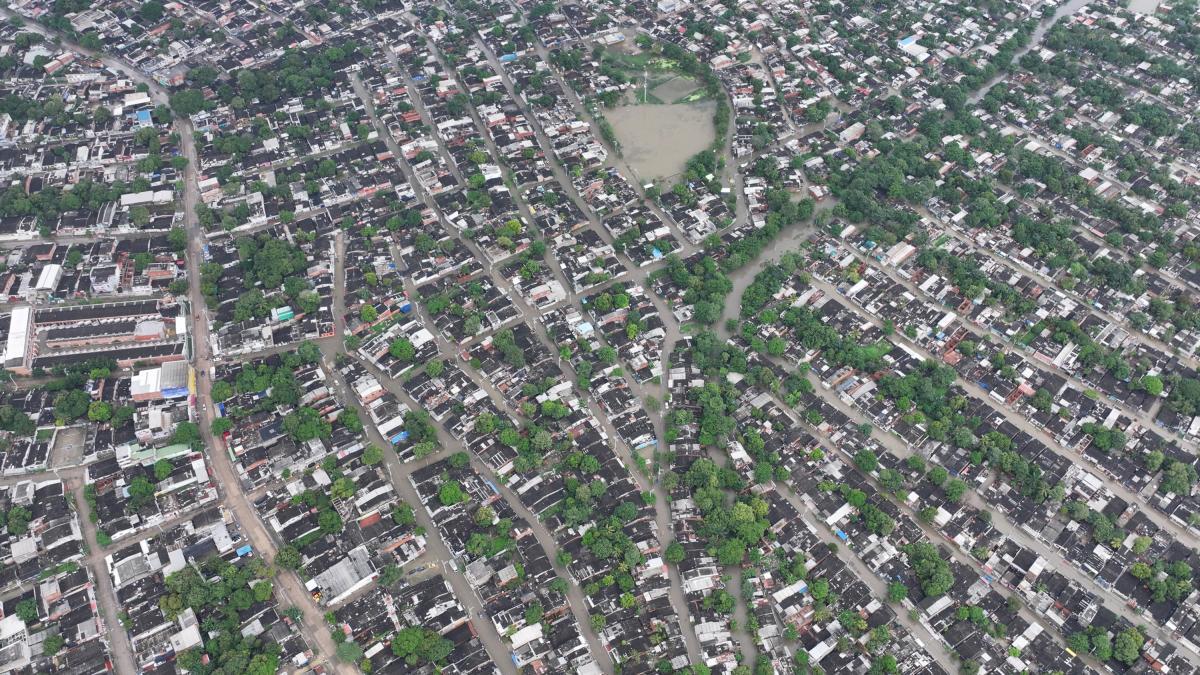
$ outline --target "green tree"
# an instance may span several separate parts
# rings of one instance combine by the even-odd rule
[[[1114,642],[1113,649],[1113,657],[1117,660],[1127,665],[1132,665],[1138,660],[1142,646],[1144,645],[1145,639],[1137,628],[1130,628],[1118,634]]]
[[[1162,493],[1171,493],[1179,495],[1188,495],[1197,481],[1197,471],[1191,464],[1172,460],[1167,460],[1165,466],[1158,490]]]
[[[474,517],[476,524],[482,527],[490,526],[495,519],[495,511],[489,507],[481,505],[476,510]]]
[[[775,356],[782,356],[786,351],[787,347],[787,343],[782,337],[772,337],[767,344],[767,350],[770,355]]]
[[[1142,387],[1150,396],[1158,396],[1162,394],[1164,386],[1160,377],[1147,375],[1142,377],[1140,381]]]
[[[442,484],[439,490],[439,500],[443,505],[448,506],[460,503],[468,499],[467,495],[462,489],[458,481],[450,480]]]
[[[1088,636],[1085,632],[1080,631],[1071,634],[1067,639],[1067,646],[1073,651],[1078,654],[1087,654],[1090,650],[1090,640]]]
[[[854,457],[855,465],[861,470],[866,473],[871,473],[875,471],[878,466],[878,459],[874,452],[868,449],[861,449]]]
[[[175,253],[183,253],[187,247],[187,237],[186,230],[181,227],[173,227],[168,233],[168,244]]]
[[[13,535],[19,537],[27,533],[29,528],[28,526],[32,516],[31,512],[22,506],[13,506],[6,515],[0,510],[0,526],[4,525],[6,520],[8,532]]]
[[[334,481],[330,489],[330,498],[337,500],[344,500],[353,497],[357,490],[357,486],[352,478],[348,476],[342,476]]]
[[[406,504],[401,504],[393,509],[392,514],[393,521],[400,526],[411,526],[416,522],[415,517],[415,513],[412,508]]]
[[[947,592],[953,584],[954,578],[947,562],[943,559],[935,546],[927,542],[917,542],[904,547],[904,551],[913,570],[921,584],[923,592],[930,597],[940,596]]]
[[[107,402],[99,401],[94,401],[89,405],[87,414],[90,421],[101,422],[107,421],[111,418],[112,412],[111,406]]]
[[[1113,656],[1113,650],[1110,636],[1106,633],[1100,633],[1095,635],[1091,638],[1093,653],[1099,661],[1109,661]]]
[[[1144,462],[1147,469],[1152,473],[1157,472],[1163,463],[1166,456],[1160,451],[1156,450],[1152,450],[1145,455]]]
[[[332,430],[330,424],[324,420],[317,411],[307,407],[302,407],[284,416],[283,428],[295,441],[304,442],[318,438],[328,438]]]
[[[131,208],[129,214],[131,223],[138,227],[144,227],[149,223],[151,216],[149,209],[143,206],[136,206]],[[146,266],[145,262],[140,262],[142,269]]]
[[[118,428],[122,427],[132,419],[135,413],[135,410],[132,406],[125,405],[116,407],[112,412],[111,423],[113,427]]]
[[[746,546],[740,539],[728,539],[718,546],[716,550],[716,556],[719,563],[724,566],[728,566],[741,565],[744,560],[746,553]]]
[[[216,402],[222,402],[231,398],[234,394],[233,388],[229,383],[222,380],[218,380],[212,384],[211,391],[211,397]]]
[[[442,662],[453,650],[453,643],[443,638],[436,632],[418,627],[411,626],[402,629],[392,636],[391,649],[394,655],[404,659],[409,666],[415,666],[425,662],[434,663]]]
[[[280,548],[275,556],[274,563],[283,569],[292,570],[298,569],[302,563],[301,554],[296,548],[290,545],[287,545]]]
[[[17,603],[15,609],[15,613],[26,625],[32,625],[36,623],[39,617],[38,607],[36,601],[32,598],[26,598]]]
[[[233,423],[228,417],[220,417],[213,420],[209,431],[215,436],[222,436],[233,428]]]
[[[938,466],[933,466],[927,474],[928,479],[935,485],[941,486],[948,479],[948,472],[944,467]]]
[[[151,24],[159,22],[163,18],[164,10],[164,4],[158,0],[148,0],[142,3],[138,11],[141,17]]]
[[[362,660],[363,654],[363,649],[356,642],[350,641],[340,643],[337,647],[336,654],[339,660],[348,663],[357,664]]]
[[[379,580],[379,584],[385,588],[393,585],[399,581],[403,576],[402,570],[395,564],[387,564],[380,571]]]
[[[155,479],[160,482],[166,479],[171,473],[173,468],[169,460],[164,459],[156,461],[153,468]]]
[[[330,509],[320,510],[318,514],[318,524],[321,532],[325,534],[338,534],[344,529],[344,523],[341,517],[336,510],[329,508]]]
[[[340,414],[337,421],[349,430],[355,434],[360,434],[364,431],[364,426],[358,413],[357,409],[351,408],[345,408]]]
[[[685,551],[681,544],[677,542],[672,542],[667,547],[664,554],[664,559],[671,564],[679,564],[685,557]]]
[[[267,602],[273,595],[273,584],[269,581],[259,581],[253,585],[252,590],[256,602]]]
[[[54,411],[57,419],[64,422],[71,422],[87,414],[92,401],[89,395],[81,389],[74,389],[58,394],[54,400]]]
[[[190,422],[179,422],[175,427],[171,442],[177,444],[192,445],[198,443],[201,439],[200,428],[196,423]]]
[[[319,361],[321,356],[320,349],[317,344],[311,341],[305,340],[297,348],[296,352],[303,362],[311,364]]]
[[[959,479],[951,479],[944,486],[946,496],[950,501],[957,502],[961,501],[967,489],[966,483]]]
[[[170,95],[170,106],[177,113],[181,115],[188,116],[196,114],[205,108],[205,102],[203,93],[195,89],[184,89]]]
[[[126,505],[127,510],[135,512],[152,503],[153,503],[156,492],[155,484],[151,482],[144,476],[140,475],[133,478],[128,488],[129,499]]]
[[[407,362],[412,361],[415,356],[415,349],[411,341],[404,337],[399,337],[392,341],[389,347],[389,353],[395,358]]]
[[[524,618],[527,625],[531,625],[540,622],[544,614],[544,610],[541,604],[536,602],[528,606],[524,614]]]
[[[1146,563],[1138,562],[1132,565],[1129,570],[1130,574],[1136,578],[1144,581],[1150,578],[1153,574],[1153,570]]]

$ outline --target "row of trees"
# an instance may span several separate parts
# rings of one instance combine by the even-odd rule
[[[117,181],[107,184],[97,183],[89,179],[83,179],[67,190],[63,190],[58,186],[50,185],[32,194],[27,194],[20,183],[0,192],[0,216],[38,216],[42,222],[52,223],[63,213],[80,210],[97,211],[104,205],[118,200],[122,195],[142,189],[149,189],[149,182],[144,179],[138,179],[129,183]]]
[[[392,653],[396,656],[404,659],[407,666],[414,667],[427,663],[435,663],[442,662],[453,650],[454,644],[435,631],[420,627],[411,626],[402,629],[392,636],[390,645]]]
[[[1187,597],[1194,589],[1192,568],[1184,561],[1177,561],[1168,565],[1164,560],[1159,559],[1152,565],[1142,562],[1134,563],[1129,570],[1130,574],[1141,581],[1150,592],[1155,602],[1159,603],[1169,600],[1173,602],[1177,602]]]
[[[243,69],[235,71],[229,81],[215,85],[216,98],[226,104],[234,104],[237,99],[244,103],[257,100],[260,104],[269,105],[290,98],[312,96],[328,90],[334,84],[339,70],[359,60],[364,55],[359,45],[352,41],[342,41],[337,44],[322,49],[312,48],[301,50],[289,49],[268,68]],[[213,102],[206,100],[204,92],[197,88],[185,88],[173,93],[170,98],[171,107],[177,114],[189,116],[212,107]],[[201,85],[205,83],[196,81],[190,84]]]
[[[1117,634],[1115,642],[1107,631],[1097,626],[1090,626],[1084,630],[1071,634],[1066,641],[1072,651],[1081,654],[1091,654],[1101,661],[1108,661],[1114,659],[1128,666],[1133,665],[1137,660],[1146,639],[1137,628],[1129,628]]]

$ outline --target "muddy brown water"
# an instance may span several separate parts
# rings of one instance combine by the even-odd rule
[[[714,101],[684,104],[640,105],[624,106],[605,112],[605,116],[611,124],[622,149],[623,158],[636,173],[641,181],[670,178],[682,173],[688,159],[709,146],[715,138],[715,130],[713,125]]]

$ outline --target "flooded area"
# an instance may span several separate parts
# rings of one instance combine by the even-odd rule
[[[727,297],[721,318],[713,325],[720,335],[728,337],[728,333],[725,327],[728,320],[740,318],[741,298],[746,289],[752,284],[759,273],[770,265],[777,263],[783,254],[798,252],[801,245],[817,230],[812,219],[792,225],[784,229],[775,241],[752,262],[726,275],[732,284],[732,291]],[[837,199],[829,198],[816,205],[814,212],[830,210],[837,204]]]
[[[1059,5],[1051,17],[1042,20],[1035,28],[1027,45],[1016,52],[1013,57],[1013,62],[1019,62],[1020,58],[1033,49],[1039,46],[1048,30],[1062,18],[1073,14],[1080,9],[1088,5],[1091,0],[1069,0]],[[988,81],[973,94],[968,97],[968,101],[973,104],[982,100],[992,87],[1007,77],[1007,73],[1001,72]],[[1145,4],[1152,4],[1156,6],[1160,0],[1131,0],[1132,5]]]
[[[676,76],[654,87],[650,92],[655,98],[664,103],[681,103],[686,101],[681,100],[697,93],[703,94],[699,89],[695,81],[688,77]]]
[[[670,178],[682,172],[689,158],[708,147],[715,139],[713,120],[716,102],[705,101],[700,103],[622,106],[605,112],[605,116],[610,123],[621,146],[624,159],[642,181]]]
[[[1154,14],[1162,0],[1130,0],[1128,7],[1131,11],[1146,14]]]

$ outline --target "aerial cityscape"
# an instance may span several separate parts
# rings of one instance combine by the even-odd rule
[[[0,20],[0,675],[401,673],[406,674],[1200,674],[1200,3],[1196,0],[169,0],[11,0]]]

